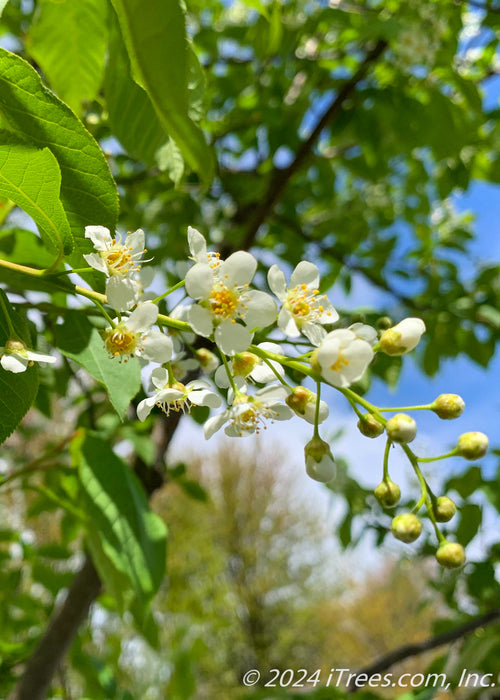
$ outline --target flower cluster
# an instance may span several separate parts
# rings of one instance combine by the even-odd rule
[[[272,265],[266,277],[271,294],[252,287],[259,261],[247,251],[237,251],[223,261],[217,252],[208,251],[206,239],[195,228],[188,228],[188,244],[192,263],[184,279],[159,296],[144,291],[148,284],[138,276],[144,253],[144,234],[140,229],[123,240],[100,226],[90,226],[84,233],[93,243],[95,251],[84,256],[89,265],[106,276],[106,303],[116,312],[111,316],[101,307],[109,325],[101,332],[106,351],[117,363],[135,357],[145,366],[155,362],[158,366],[151,370],[147,395],[136,405],[139,421],[146,421],[156,408],[168,416],[173,412],[189,413],[194,407],[223,410],[208,417],[203,427],[207,440],[222,428],[229,437],[245,437],[259,432],[275,422],[298,417],[313,426],[313,433],[304,450],[306,473],[314,480],[326,483],[336,478],[337,468],[329,444],[319,436],[319,426],[327,420],[330,408],[320,395],[323,384],[334,388],[344,396],[357,415],[359,432],[370,439],[385,436],[386,446],[382,480],[373,492],[382,508],[394,508],[401,498],[401,489],[389,476],[390,447],[397,444],[405,452],[421,486],[420,498],[412,511],[398,514],[392,521],[393,536],[406,543],[416,540],[424,529],[417,512],[424,506],[440,540],[436,559],[445,566],[460,566],[465,557],[458,543],[447,542],[436,524],[452,519],[457,507],[447,496],[434,496],[421,471],[419,463],[454,456],[477,460],[487,452],[488,440],[484,434],[472,431],[461,435],[454,450],[443,456],[423,459],[416,456],[409,446],[417,435],[417,422],[401,408],[379,409],[357,393],[353,385],[362,380],[378,352],[390,357],[405,355],[417,347],[426,329],[423,320],[409,317],[395,324],[385,323],[383,332],[365,323],[344,324],[330,300],[321,292],[318,266],[302,260],[291,273],[290,280],[277,265]],[[2,369],[20,373],[33,361],[54,362],[54,358],[29,351],[21,340],[11,338],[0,351]],[[410,407],[416,410],[428,409],[445,421],[459,417],[466,406],[457,394],[441,394],[431,405]],[[166,314],[160,313],[159,302],[184,286],[186,296]],[[383,413],[394,411],[388,419]]]

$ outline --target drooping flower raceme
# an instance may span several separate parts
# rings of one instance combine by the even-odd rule
[[[337,329],[328,334],[314,353],[311,363],[327,382],[338,387],[346,387],[361,378],[372,359],[374,354],[371,346],[367,341],[357,337],[353,331],[346,329]]]
[[[269,385],[258,390],[253,396],[248,396],[244,393],[239,392],[231,405],[222,413],[207,420],[204,427],[205,438],[208,439],[224,425],[230,423],[225,428],[226,435],[233,437],[241,437],[250,435],[254,433],[259,433],[261,428],[266,428],[266,419],[270,422],[288,420],[294,416],[293,412],[283,401],[287,394],[286,387],[275,385]]]
[[[179,382],[170,380],[168,371],[163,368],[158,368],[152,371],[151,380],[156,394],[141,401],[137,408],[137,414],[140,420],[144,421],[150,413],[154,406],[158,407],[168,416],[170,411],[188,413],[192,405],[205,406],[213,408],[219,407],[222,402],[221,397],[210,389],[209,383],[201,380],[194,380],[185,385]]]
[[[158,313],[158,307],[150,301],[139,304],[136,308],[128,317],[121,320],[115,319],[116,325],[105,329],[103,335],[105,346],[112,357],[118,357],[126,361],[133,355],[154,362],[162,364],[170,360],[173,352],[173,344],[171,338],[157,329],[152,328],[157,319]]]
[[[0,364],[4,370],[14,373],[20,373],[26,371],[29,366],[36,362],[54,363],[57,359],[49,355],[38,353],[28,349],[22,340],[14,338],[7,340],[4,347],[0,347]]]
[[[102,226],[86,226],[85,231],[85,237],[91,240],[97,253],[84,254],[84,258],[89,265],[107,276],[106,287],[107,302],[118,311],[126,311],[137,303],[142,289],[141,282],[134,277],[140,269],[140,264],[143,260],[145,239],[144,233],[140,228],[133,233],[129,233],[123,242],[119,235],[113,238],[109,230]]]
[[[278,316],[278,324],[283,333],[290,337],[298,337],[302,333],[315,345],[319,345],[327,333],[323,326],[338,321],[339,315],[325,295],[320,295],[318,290],[319,282],[319,271],[315,265],[307,261],[301,261],[296,267],[292,273],[289,287],[287,287],[285,275],[276,264],[271,267],[268,272],[268,284],[273,292],[283,304]]]
[[[185,282],[186,290],[189,296],[199,302],[190,307],[188,314],[188,321],[195,332],[204,337],[209,337],[213,334],[216,343],[224,353],[229,354],[246,351],[252,340],[252,329],[256,327],[263,328],[271,324],[276,318],[277,308],[273,299],[264,292],[248,289],[257,268],[257,261],[252,255],[244,251],[237,251],[224,261],[211,257],[205,262],[197,262],[187,273]],[[195,237],[199,244],[195,251],[197,260],[202,258],[200,238]]]

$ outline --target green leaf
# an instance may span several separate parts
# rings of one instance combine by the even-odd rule
[[[0,131],[0,195],[12,200],[31,217],[36,223],[45,245],[57,255],[57,261],[73,250],[73,241],[67,218],[60,199],[61,176],[57,161],[48,148],[39,149],[33,146],[17,141],[10,133]]]
[[[29,409],[35,399],[38,387],[38,372],[36,364],[24,372],[15,374],[0,367],[0,444],[12,433]],[[6,341],[12,337],[12,331],[30,347],[31,343],[27,324],[13,309],[5,293],[0,288],[0,349],[4,346]]]
[[[28,50],[43,70],[50,84],[55,91],[76,113],[80,113],[82,100],[93,100],[99,90],[103,74],[107,35],[107,3],[103,0],[60,0],[56,3],[51,0],[41,0],[37,16],[27,40]]]
[[[112,589],[120,578],[126,580],[135,593],[139,604],[144,607],[156,593],[163,579],[166,559],[166,528],[162,520],[151,511],[144,491],[140,483],[127,464],[116,455],[106,440],[93,435],[79,435],[72,445],[72,453],[78,464],[84,507],[88,517],[87,526],[90,536],[89,541],[93,555],[96,543],[99,548],[96,565],[106,584],[110,568],[102,566],[104,556],[119,576],[110,581]]]
[[[182,178],[184,171],[184,161],[181,152],[173,140],[169,139],[168,143],[160,148],[157,154],[157,158],[158,166],[162,171],[166,171],[176,186],[178,185]]]
[[[9,0],[0,0],[0,17],[2,13],[8,1]]]
[[[187,162],[207,185],[213,179],[213,158],[202,131],[191,119],[189,112],[190,48],[187,41],[184,14],[179,0],[151,0],[145,13],[142,0],[111,0],[117,13],[123,38],[129,54],[135,80],[146,90],[166,131],[175,141]]]
[[[97,143],[73,112],[52,93],[43,86],[37,72],[23,59],[5,50],[0,48],[0,120],[5,128],[19,134],[41,148],[48,147],[57,159],[61,172],[61,199],[67,215],[76,245],[81,253],[91,251],[90,241],[84,239],[84,226],[89,225],[102,225],[114,230],[118,214],[118,200],[117,191],[104,155]],[[75,253],[71,258],[73,265],[82,266],[84,261]]]
[[[114,134],[128,153],[150,165],[156,165],[156,152],[167,142],[168,137],[145,90],[132,79],[129,60],[116,20],[111,29],[107,63],[104,81],[104,88],[109,114],[109,121]]]
[[[270,20],[268,9],[261,0],[242,0],[245,5],[251,8],[256,10],[263,16],[267,19]]]
[[[64,324],[56,328],[56,335],[58,346],[62,353],[84,367],[107,391],[111,402],[120,417],[123,417],[132,399],[140,389],[140,366],[138,361],[135,357],[125,363],[121,363],[115,358],[111,358],[105,349],[103,341],[97,329],[91,325],[85,316],[76,311],[68,311],[65,317]]]

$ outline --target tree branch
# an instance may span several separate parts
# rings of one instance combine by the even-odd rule
[[[382,53],[387,45],[386,41],[381,40],[376,45],[365,57],[355,74],[345,82],[319,120],[310,135],[301,145],[297,151],[293,160],[287,168],[275,168],[272,174],[268,191],[255,213],[239,247],[244,250],[248,250],[252,245],[259,229],[274,208],[289,181],[300,168],[311,153],[312,149],[324,128],[339,115],[345,101],[353,92],[358,84],[365,76],[369,67]]]
[[[444,645],[449,644],[462,638],[468,635],[477,629],[483,627],[493,624],[500,620],[500,609],[495,609],[481,616],[472,619],[468,622],[450,631],[437,635],[418,643],[405,645],[394,650],[384,655],[369,665],[356,672],[356,677],[361,674],[365,674],[369,677],[387,670],[394,665],[410,658]],[[351,693],[355,693],[361,687],[354,685],[355,677],[347,689]]]
[[[26,666],[24,674],[14,691],[8,700],[41,700],[45,698],[51,684],[52,679],[62,660],[68,651],[75,636],[81,624],[87,616],[92,602],[98,595],[102,585],[91,559],[87,557],[82,567],[75,577],[64,602],[53,616],[47,629]]]

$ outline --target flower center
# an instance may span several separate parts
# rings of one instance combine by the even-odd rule
[[[349,365],[349,361],[340,351],[337,359],[330,367],[331,370],[335,372],[341,372],[343,368]]]
[[[319,290],[310,290],[306,284],[300,284],[288,291],[286,305],[289,310],[297,319],[302,321],[309,320],[313,320],[318,318],[325,309],[321,304],[321,300],[327,297],[323,295],[319,295]]]
[[[118,327],[107,330],[104,340],[106,348],[112,357],[118,356],[122,358],[126,355],[126,360],[133,354],[137,346],[138,342],[140,336],[123,326],[122,327],[118,326]]]
[[[219,283],[213,288],[209,298],[209,301],[212,312],[217,316],[224,318],[232,318],[235,314],[238,307],[238,295],[235,290],[231,289],[222,283]]]
[[[171,411],[178,412],[182,411],[184,413],[189,412],[188,396],[190,389],[186,388],[186,386],[180,382],[176,382],[173,384],[168,383],[162,388],[171,388],[183,393],[184,395],[180,397],[167,400],[166,399],[157,401],[156,406],[160,408],[166,415],[168,417]]]

